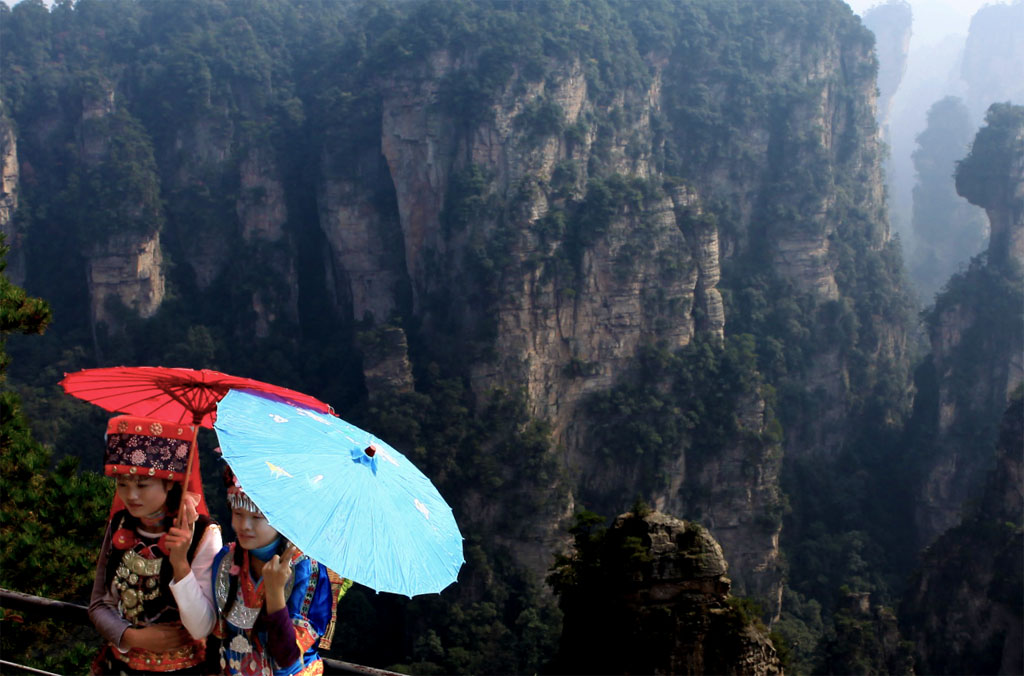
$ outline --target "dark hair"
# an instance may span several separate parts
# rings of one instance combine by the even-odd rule
[[[237,596],[242,559],[244,555],[244,549],[236,541],[233,551],[233,569],[229,574],[229,586],[223,614],[227,616],[233,608],[237,598]]]
[[[167,493],[165,501],[165,509],[164,526],[169,529],[174,524],[174,520],[180,507],[184,492],[183,484],[177,482],[173,482]]]

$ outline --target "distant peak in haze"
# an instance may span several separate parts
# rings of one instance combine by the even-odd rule
[[[876,0],[846,0],[855,13],[862,17],[868,12],[890,5],[909,4],[913,14],[913,39],[911,50],[939,42],[949,35],[965,36],[968,32],[972,16],[985,5],[1005,5],[1011,3],[988,0],[906,0],[891,0],[887,3]],[[1015,0],[1015,4],[1020,4],[1020,0]]]

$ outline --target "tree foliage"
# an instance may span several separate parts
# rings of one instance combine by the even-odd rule
[[[1014,194],[1014,182],[1007,179],[1014,175],[1013,170],[1014,163],[1018,162],[1024,141],[1024,106],[1007,103],[994,103],[986,113],[985,124],[975,137],[970,152],[956,167],[956,191],[972,203],[987,208],[997,207],[1021,199]]]
[[[643,349],[637,363],[637,371],[625,384],[590,396],[588,413],[593,421],[592,438],[597,462],[641,468],[643,491],[652,491],[658,487],[669,459],[685,452],[690,477],[698,475],[696,468],[719,455],[727,445],[739,442],[743,434],[736,413],[751,400],[760,397],[763,383],[757,370],[753,336],[745,335],[731,337],[724,343],[710,336],[699,335],[685,347],[675,352],[651,346]],[[769,409],[767,413],[768,429],[765,442],[778,443],[780,433]]]
[[[109,483],[98,475],[79,472],[77,458],[66,457],[54,467],[51,451],[34,439],[17,394],[9,388],[6,378],[7,353],[2,347],[9,332],[42,334],[51,318],[45,301],[29,297],[3,274],[6,263],[0,263],[0,353],[0,555],[0,588],[80,603],[87,602],[92,584],[96,555],[112,493]],[[4,609],[0,618],[3,653],[6,659],[66,673],[85,669],[93,647],[84,642],[90,634],[51,620],[28,620],[19,613]],[[0,237],[0,260],[5,260],[7,248]]]

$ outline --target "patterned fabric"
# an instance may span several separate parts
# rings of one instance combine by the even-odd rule
[[[108,555],[105,586],[112,584],[118,591],[118,614],[136,626],[180,622],[180,616],[175,598],[169,587],[173,572],[168,556],[157,547],[158,540],[135,533],[133,539],[122,546],[112,539],[112,549]],[[157,653],[135,648],[123,653],[109,645],[103,647],[93,664],[93,674],[172,672],[194,673],[206,657],[206,640],[194,641],[174,651]],[[187,554],[188,562],[194,561],[197,548],[212,520],[205,516],[200,516],[195,523],[193,538]],[[116,514],[112,523],[118,533],[128,530],[122,527],[128,517],[125,511]]]
[[[134,416],[116,416],[108,421],[104,462],[106,475],[126,474],[183,480],[187,465],[188,457],[195,431],[193,427],[154,419]]]
[[[179,674],[194,676],[201,671],[205,673],[210,673],[202,669],[201,665],[197,666],[192,659],[185,660],[186,666],[172,666],[172,662],[181,658],[174,653],[166,653],[162,654],[148,653],[139,660],[134,659],[126,660],[124,655],[110,645],[105,645],[91,666],[91,673],[96,675],[129,676],[159,673],[168,676]],[[200,647],[204,648],[206,642],[200,641]]]
[[[158,653],[135,648],[123,654],[113,648],[109,652],[110,656],[121,662],[130,669],[141,672],[173,672],[185,670],[193,670],[204,661],[206,645],[205,639],[191,642],[183,647],[170,652]]]
[[[274,663],[269,651],[268,623],[262,597],[245,599],[239,583],[234,607],[225,613],[231,574],[248,576],[248,566],[244,564],[234,571],[233,554],[236,544],[232,543],[224,548],[214,562],[214,593],[219,615],[213,635],[220,640],[221,666],[224,674],[246,676],[315,676],[323,673],[322,662],[316,648],[317,641],[323,634],[331,618],[331,586],[324,568],[304,555],[296,561],[290,586],[286,585],[286,606],[295,630],[295,635],[301,656],[294,664],[281,666]],[[248,583],[256,588],[262,588],[262,579],[254,583],[250,579]],[[246,552],[243,562],[249,558]]]
[[[337,604],[352,585],[352,581],[342,577],[332,570],[326,569],[331,586],[331,613],[328,627],[321,638],[319,643],[319,647],[325,649],[330,649],[332,643],[336,625]]]

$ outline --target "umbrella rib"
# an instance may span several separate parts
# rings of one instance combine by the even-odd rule
[[[97,383],[92,385],[81,383],[73,383],[75,393],[89,393],[110,391],[110,396],[118,396],[126,394],[138,394],[147,392],[152,390],[152,385],[147,383],[131,383],[139,388],[137,389],[131,389],[122,385],[113,386],[108,383],[103,385]]]
[[[160,403],[151,410],[148,415],[155,417],[156,414],[161,411],[165,408],[173,404],[177,404],[182,405],[182,403],[176,399],[172,398],[173,399],[168,399],[160,400]],[[187,410],[190,410],[186,407],[183,407]]]
[[[218,402],[227,392],[230,388],[226,386],[210,383],[203,383],[197,387],[187,387],[184,391],[182,396],[190,399],[190,409],[195,413],[201,413],[205,414],[214,411]]]
[[[192,392],[197,392],[204,389],[203,387],[189,387],[186,385],[180,392],[175,389],[177,383],[169,383],[157,384],[167,395],[200,420],[211,409],[201,407],[199,403],[195,400],[190,400],[188,395]]]
[[[91,395],[88,400],[95,404],[108,408],[108,410],[125,410],[129,406],[152,400],[154,403],[159,401],[159,393],[153,393],[148,396],[143,396],[126,402],[124,401],[126,392],[122,391],[118,393],[112,393],[105,395]],[[133,390],[126,393],[129,394],[135,394],[142,395],[149,390]],[[87,392],[84,390],[76,390],[79,394]]]

